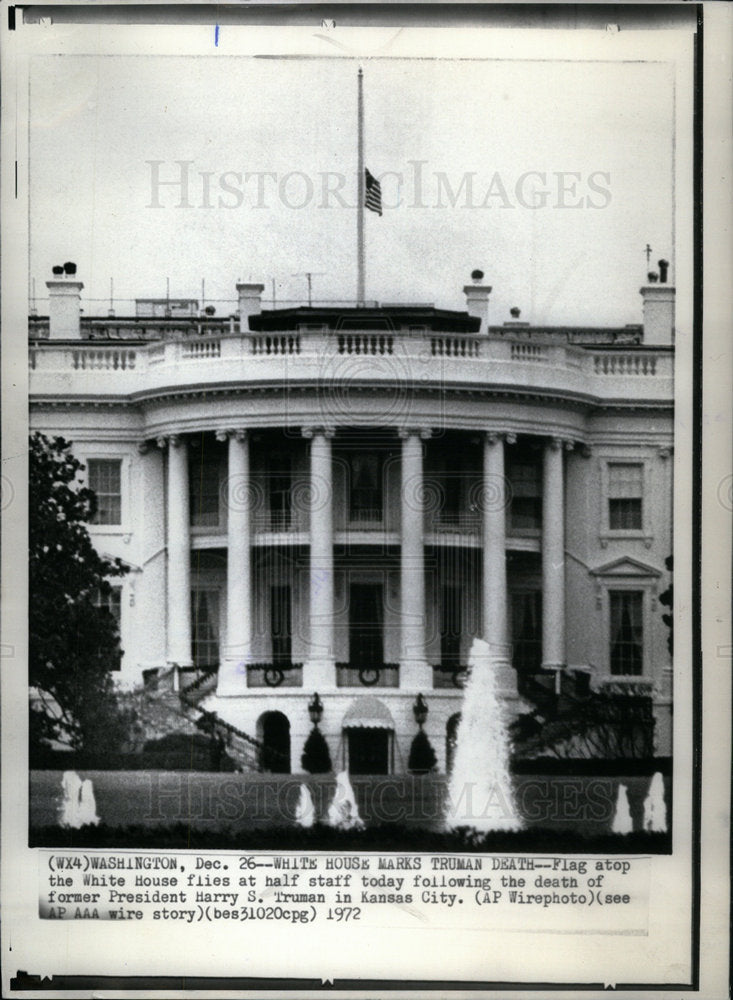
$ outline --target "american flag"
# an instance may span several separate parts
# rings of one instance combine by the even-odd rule
[[[375,179],[368,169],[365,169],[366,184],[365,193],[365,207],[369,210],[376,212],[381,218],[382,214],[381,186],[378,180]]]

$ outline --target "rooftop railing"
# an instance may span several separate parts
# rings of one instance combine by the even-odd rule
[[[195,338],[184,336],[156,343],[117,344],[88,341],[34,341],[30,346],[31,392],[54,392],[58,373],[66,374],[63,390],[66,394],[98,392],[122,395],[185,383],[210,384],[238,381],[352,385],[361,379],[378,384],[494,385],[605,397],[626,396],[641,390],[655,399],[672,398],[673,350],[638,346],[589,348],[556,343],[544,344],[475,335],[429,331],[407,335],[361,330],[338,333],[322,330],[303,329],[279,333],[211,333]]]

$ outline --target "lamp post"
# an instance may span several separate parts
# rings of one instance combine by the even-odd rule
[[[415,719],[418,725],[421,730],[427,718],[429,710],[427,703],[422,693],[419,693],[416,698],[412,708]]]
[[[308,711],[310,719],[316,729],[323,715],[324,708],[323,704],[317,692],[316,691],[308,704]]]

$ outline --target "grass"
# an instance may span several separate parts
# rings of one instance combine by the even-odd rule
[[[421,829],[400,824],[386,824],[355,831],[342,831],[318,824],[307,830],[293,826],[274,826],[260,829],[238,830],[231,829],[208,830],[181,823],[165,827],[132,826],[124,828],[101,825],[72,830],[53,825],[31,830],[30,847],[139,849],[266,850],[389,852],[463,852],[482,853],[507,852],[608,854],[625,853],[657,854],[671,852],[670,834],[636,832],[622,836],[609,833],[570,836],[565,831],[537,827],[515,832],[495,832],[479,838],[472,830],[444,831]]]

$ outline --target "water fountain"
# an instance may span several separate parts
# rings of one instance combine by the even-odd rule
[[[515,831],[522,828],[522,821],[516,805],[510,770],[510,749],[505,706],[498,693],[498,677],[507,670],[507,655],[495,655],[487,642],[477,638],[473,642],[469,658],[469,676],[466,683],[460,721],[457,733],[454,763],[448,786],[448,798],[445,822],[449,829],[468,827],[479,833],[498,831]]]
[[[62,827],[78,829],[86,825],[97,825],[100,821],[96,811],[96,805],[92,783],[90,779],[82,780],[75,771],[65,771],[62,777],[62,796],[59,809],[59,823]]]
[[[656,772],[652,778],[647,796],[644,801],[644,807],[643,830],[653,832],[667,832],[667,812],[665,800],[663,776],[660,772]]]
[[[349,779],[348,772],[344,770],[336,774],[336,787],[334,795],[328,809],[327,824],[332,827],[343,830],[363,829],[365,824],[360,816],[353,790]]]
[[[312,827],[315,821],[315,810],[313,800],[309,788],[304,784],[300,784],[299,797],[295,813],[295,820],[298,825],[304,828],[308,828]]]
[[[620,782],[618,789],[615,813],[611,828],[612,832],[618,834],[627,834],[633,832],[633,821],[631,815],[627,786]]]

